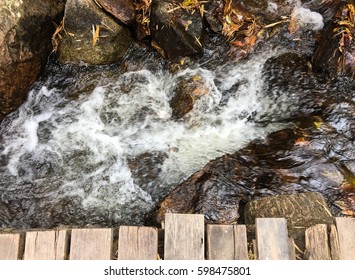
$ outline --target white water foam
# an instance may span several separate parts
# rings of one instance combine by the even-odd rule
[[[291,14],[291,18],[294,22],[295,20],[299,26],[305,29],[316,31],[317,31],[321,30],[324,26],[323,18],[321,14],[314,12],[307,8],[305,8],[301,6],[295,6]]]

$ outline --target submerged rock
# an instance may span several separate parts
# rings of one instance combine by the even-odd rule
[[[134,5],[132,0],[96,0],[98,4],[102,6],[105,10],[111,14],[116,18],[122,22],[126,24],[130,24],[134,22],[136,15],[136,13]]]
[[[156,182],[158,181],[162,166],[165,159],[169,156],[163,152],[145,152],[134,157],[128,158],[128,165],[131,171],[134,183],[141,187],[145,191],[151,195],[155,196],[159,192],[159,188],[157,188]]]
[[[14,0],[9,0],[0,2],[0,77],[0,121],[9,113],[15,110],[25,101],[28,89],[37,78],[46,62],[49,54],[52,48],[51,39],[55,29],[53,22],[58,22],[60,19],[64,10],[64,1],[50,0],[26,0],[22,1]]]
[[[65,63],[73,63],[84,62],[90,64],[108,64],[116,62],[124,55],[131,44],[132,38],[129,30],[120,25],[103,11],[99,7],[94,0],[68,0],[66,5],[64,19],[64,32],[62,32],[63,39],[60,44],[59,51],[60,60]]]
[[[209,91],[204,82],[204,79],[199,75],[195,75],[188,78],[182,76],[175,90],[175,94],[170,102],[170,106],[172,107],[172,116],[176,119],[180,119],[193,109],[194,104],[197,99],[204,95],[208,94]]]
[[[169,59],[174,59],[178,57],[198,54],[202,52],[202,48],[201,39],[203,27],[202,17],[200,13],[194,8],[182,5],[184,1],[182,0],[161,0],[159,1],[154,1],[151,9],[150,28],[152,36],[152,45],[165,57]]]

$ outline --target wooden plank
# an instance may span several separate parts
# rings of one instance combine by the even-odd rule
[[[249,258],[248,254],[247,239],[246,226],[244,225],[234,225],[234,259],[239,260],[248,260]]]
[[[35,231],[27,232],[26,235],[24,258],[26,260],[64,260],[66,256],[67,242],[67,230],[53,230],[51,231]]]
[[[121,226],[119,229],[118,252],[118,260],[156,260],[158,252],[158,229],[150,227],[126,226]]]
[[[192,214],[178,214],[166,213],[165,218],[165,234],[164,255],[164,259],[169,260],[204,260],[204,215]]]
[[[282,218],[256,218],[256,234],[258,257],[261,260],[285,260],[290,259],[290,251],[289,246],[287,226],[286,219]]]
[[[112,257],[113,235],[113,229],[73,229],[71,234],[70,257],[71,260],[110,260]]]
[[[212,260],[233,260],[235,257],[234,231],[233,225],[213,225],[209,224],[207,227],[207,259]]]
[[[329,240],[331,252],[331,256],[332,260],[340,260],[340,247],[339,243],[337,230],[335,225],[330,225],[330,233]]]
[[[328,243],[327,225],[323,224],[319,224],[313,226],[306,229],[305,234],[305,259],[314,260],[330,260],[330,253]]]
[[[20,245],[20,234],[18,233],[12,233],[10,234],[0,234],[0,260],[17,260],[20,256],[19,257]]]
[[[336,219],[336,224],[338,233],[338,237],[340,250],[340,259],[345,260],[355,260],[355,219],[351,218],[339,217],[337,218]]]

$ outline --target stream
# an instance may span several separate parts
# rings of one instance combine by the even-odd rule
[[[3,121],[0,132],[0,227],[27,228],[50,228],[62,225],[84,225],[116,226],[121,224],[144,225],[145,217],[176,186],[210,161],[225,154],[233,153],[244,147],[252,140],[264,138],[273,132],[292,126],[292,120],[299,112],[314,113],[313,101],[321,94],[331,91],[329,87],[301,71],[283,72],[282,67],[267,71],[267,62],[286,53],[300,53],[293,48],[275,48],[264,46],[247,59],[238,62],[222,61],[213,49],[206,48],[203,57],[192,61],[173,71],[156,55],[138,47],[127,55],[124,67],[119,65],[89,67],[61,65],[54,60],[48,64],[45,75],[32,87],[26,103]],[[203,83],[207,93],[196,100],[192,110],[182,118],[177,119],[172,116],[171,100],[181,79],[193,79],[197,76]],[[353,82],[345,81],[343,91],[354,102]],[[340,130],[350,123],[334,120]],[[285,76],[289,83],[279,83],[281,76]],[[348,128],[349,139],[353,139],[352,128]],[[347,159],[354,159],[353,149]]]

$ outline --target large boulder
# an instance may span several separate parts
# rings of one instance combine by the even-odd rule
[[[64,0],[2,0],[0,3],[0,74],[0,121],[9,113],[15,110],[25,101],[27,92],[32,83],[36,80],[43,67],[47,63],[47,58],[52,49],[51,39],[55,29],[53,22],[58,22],[62,17],[64,9]]]
[[[186,56],[198,54],[202,52],[201,35],[202,37],[203,23],[201,13],[196,8],[185,5],[183,0],[159,0],[153,2],[151,10],[150,26],[152,37],[152,45],[165,57],[169,59],[174,59],[182,56]]]
[[[113,18],[106,13],[96,4],[94,0],[68,0],[65,8],[63,37],[59,47],[59,52],[60,60],[65,63],[75,63],[82,62],[90,64],[108,64],[116,62],[122,58],[131,44],[132,40],[130,31],[116,22]]]

